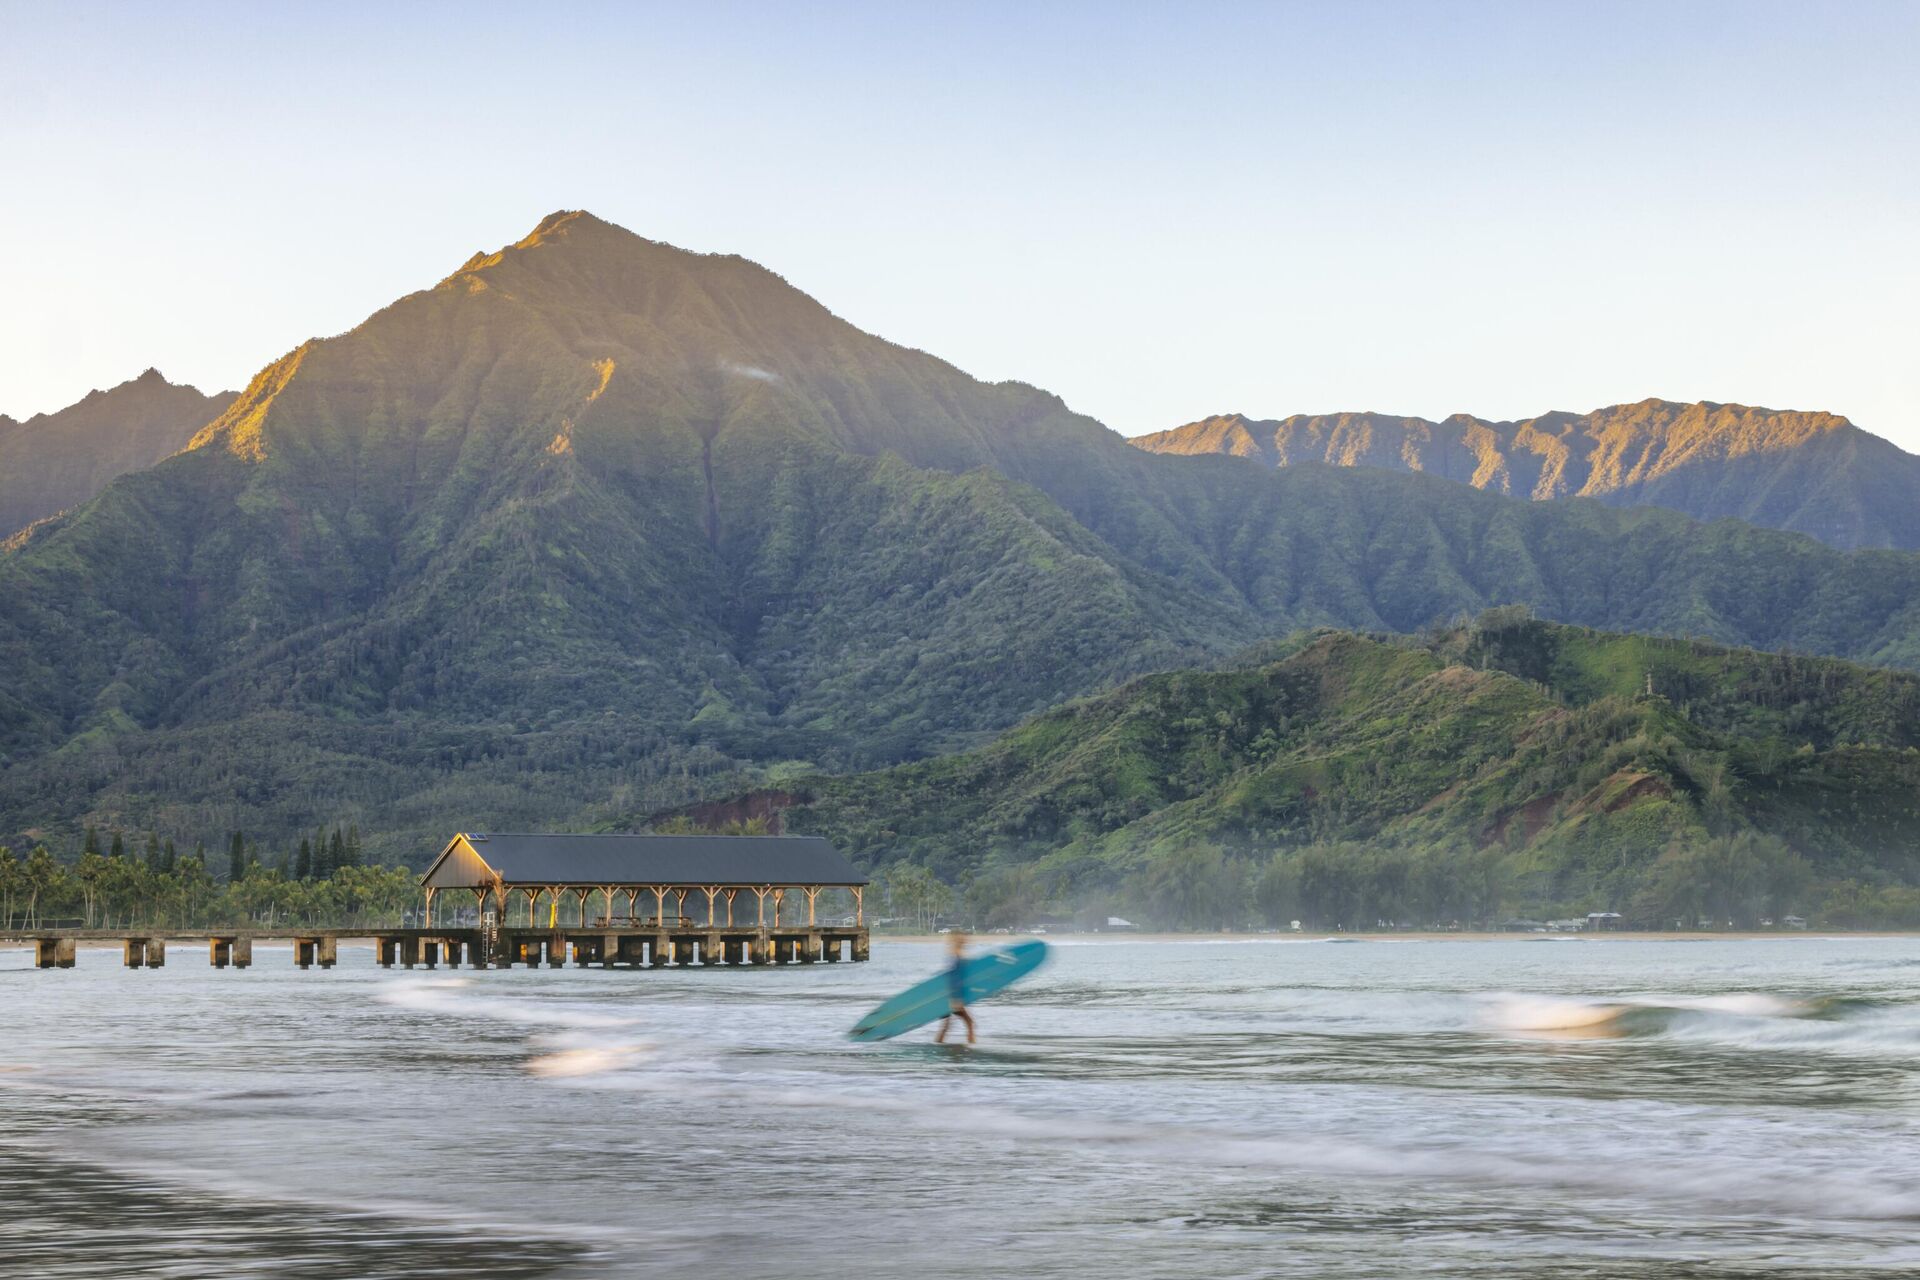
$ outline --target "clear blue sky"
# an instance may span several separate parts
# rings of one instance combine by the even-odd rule
[[[1342,409],[1519,416],[1655,396],[1830,409],[1920,451],[1920,3],[1421,4],[688,6],[341,4],[91,5],[0,2],[0,413],[45,411],[154,365],[176,380],[230,387],[307,336],[337,332],[564,207],[583,207],[653,238],[759,259],[862,327],[938,353],[981,377],[1031,380],[1130,435],[1229,409],[1261,416]]]

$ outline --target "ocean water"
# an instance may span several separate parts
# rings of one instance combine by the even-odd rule
[[[184,946],[157,972],[126,972],[111,951],[83,951],[76,971],[35,972],[28,954],[0,952],[0,1275],[29,1277],[284,1277],[653,1276],[699,1269],[731,1277],[904,1276],[1380,1277],[1848,1277],[1920,1273],[1920,940],[1792,938],[1729,942],[1064,941],[1038,975],[977,1010],[983,1039],[973,1051],[932,1046],[929,1031],[875,1047],[848,1044],[842,1032],[872,1005],[938,968],[936,948],[876,941],[872,963],[777,970],[386,972],[353,948],[332,973],[294,971],[289,951],[261,947],[251,972],[215,972]]]

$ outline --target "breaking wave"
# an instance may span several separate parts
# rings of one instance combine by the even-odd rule
[[[1737,992],[1713,995],[1594,998],[1517,994],[1488,997],[1481,1011],[1480,1026],[1497,1033],[1544,1039],[1621,1039],[1662,1037],[1758,1048],[1802,1048],[1810,1050],[1913,1052],[1920,1049],[1920,1009],[1904,1004],[1883,1004],[1855,998],[1789,996],[1763,992]]]

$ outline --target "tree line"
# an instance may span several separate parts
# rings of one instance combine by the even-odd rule
[[[0,925],[23,928],[49,927],[53,921],[88,928],[181,928],[231,924],[271,926],[299,923],[343,927],[395,925],[422,901],[415,874],[404,867],[367,863],[356,826],[337,827],[304,835],[297,845],[270,852],[250,844],[242,832],[229,833],[222,857],[212,859],[202,841],[189,853],[180,852],[174,841],[149,830],[135,851],[122,833],[87,828],[78,851],[70,860],[59,859],[45,843],[37,844],[22,857],[0,844]]]

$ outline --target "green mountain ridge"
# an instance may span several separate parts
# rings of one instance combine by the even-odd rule
[[[186,839],[241,829],[268,837],[356,821],[375,855],[419,856],[451,827],[585,825],[798,771],[861,769],[967,748],[1047,706],[1145,672],[1209,664],[1261,639],[1311,625],[1406,631],[1511,602],[1566,620],[1920,666],[1920,556],[1838,551],[1794,535],[1587,502],[1532,504],[1426,477],[1311,465],[1269,472],[1228,459],[1157,457],[1026,384],[980,382],[940,360],[863,333],[762,267],[733,256],[689,254],[576,212],[551,215],[528,237],[388,306],[348,333],[307,343],[269,366],[187,449],[8,543],[0,568],[0,837],[152,825]]]
[[[217,417],[236,397],[231,391],[206,396],[193,387],[170,383],[151,367],[138,377],[103,391],[95,391],[67,408],[19,421],[0,415],[0,540],[30,524],[92,498],[113,478],[151,465],[187,446],[197,430]]]
[[[1834,415],[1705,402],[1685,404],[1652,399],[1579,414],[1556,412],[1521,421],[1489,421],[1458,413],[1440,422],[1370,413],[1292,416],[1281,420],[1256,420],[1237,414],[1215,416],[1133,440],[1143,450],[1177,455],[1226,454],[1280,468],[1309,462],[1423,472],[1500,493],[1540,500],[1586,495],[1615,505],[1658,505],[1704,520],[1730,517],[1767,528],[1802,532],[1840,548],[1920,548],[1920,459]]]
[[[917,865],[972,889],[977,910],[994,923],[1020,923],[1045,906],[1110,894],[1118,907],[1182,927],[1248,923],[1249,883],[1270,876],[1268,924],[1303,911],[1321,927],[1371,925],[1376,918],[1489,920],[1497,911],[1624,910],[1661,925],[1690,912],[1783,912],[1827,900],[1844,913],[1879,894],[1898,911],[1919,907],[1920,775],[1920,678],[1838,662],[1556,626],[1507,610],[1415,639],[1318,632],[1285,646],[1286,656],[1223,671],[1154,674],[1033,718],[977,751],[855,776],[796,780],[768,804],[749,796],[709,812],[781,812],[787,830],[828,835],[870,866]],[[1182,895],[1185,876],[1231,878],[1237,887],[1210,899],[1225,917]],[[1373,900],[1303,893],[1301,876],[1384,878],[1340,890]],[[1745,888],[1709,862],[1732,848],[1761,869]],[[1750,894],[1729,906],[1717,893]]]

